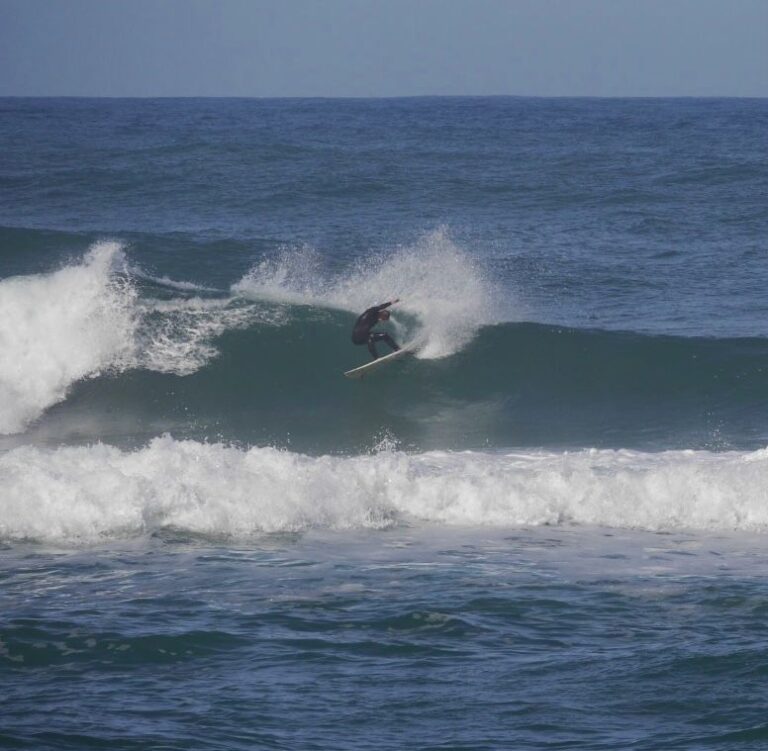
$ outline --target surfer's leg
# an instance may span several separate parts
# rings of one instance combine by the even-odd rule
[[[375,360],[379,357],[374,342],[383,341],[394,351],[398,351],[400,348],[388,333],[382,332],[378,332],[370,334],[368,341],[368,348]]]
[[[378,353],[375,346],[375,341],[382,335],[378,334],[371,334],[368,339],[368,349],[373,359],[378,359]]]
[[[387,343],[390,348],[394,351],[398,351],[400,348],[388,333],[382,333],[379,335],[381,339]]]

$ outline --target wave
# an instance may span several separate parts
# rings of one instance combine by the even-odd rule
[[[532,452],[525,453],[439,452],[412,454],[388,450],[356,457],[315,457],[269,448],[241,449],[226,445],[174,440],[166,435],[133,452],[102,445],[45,450],[26,446],[0,455],[0,535],[2,539],[76,543],[153,535],[169,531],[196,536],[245,538],[266,533],[306,531],[312,529],[382,529],[401,524],[423,523],[509,527],[577,524],[662,531],[684,529],[765,531],[768,527],[765,487],[768,482],[768,451],[718,453],[687,451],[644,453],[628,451]]]
[[[493,288],[444,234],[433,233],[417,248],[400,249],[383,265],[330,273],[310,250],[256,265],[229,294],[145,274],[128,263],[121,243],[99,242],[80,260],[53,272],[0,280],[0,341],[5,355],[0,364],[0,434],[25,432],[26,439],[57,443],[105,440],[127,446],[170,430],[176,437],[284,446],[310,453],[356,453],[370,445],[374,436],[388,434],[410,450],[504,447],[592,447],[753,449],[768,442],[768,339],[692,338],[590,330],[505,321],[511,311],[496,303]],[[411,293],[393,315],[401,344],[419,338],[423,347],[417,358],[399,363],[380,376],[352,385],[340,373],[368,359],[366,350],[350,345],[349,334],[356,315],[384,289],[391,295]],[[466,299],[458,294],[461,278],[468,279]],[[390,287],[381,281],[392,273]]]
[[[47,407],[64,398],[70,385],[81,378],[98,375],[106,367],[124,367],[130,358],[136,322],[133,313],[136,290],[113,277],[112,270],[122,251],[117,243],[98,243],[88,252],[81,263],[47,274],[14,277],[0,281],[0,346],[4,354],[0,361],[0,433],[20,431]]]
[[[348,340],[353,314],[298,306],[265,307],[260,316],[276,323],[253,323],[224,333],[214,341],[219,355],[188,376],[137,371],[79,384],[68,404],[60,406],[50,418],[77,423],[123,416],[125,424],[140,418],[158,433],[169,431],[179,437],[232,440],[252,445],[277,445],[311,453],[356,453],[370,446],[376,435],[388,434],[410,450],[504,447],[581,447],[750,449],[768,444],[768,339],[693,339],[570,329],[534,324],[499,324],[483,327],[462,351],[448,358],[404,360],[363,382],[349,382],[341,372],[367,359],[365,347],[353,347]],[[108,425],[103,430],[84,434],[90,441],[125,431]]]
[[[4,354],[0,361],[0,435],[22,431],[52,405],[63,400],[77,381],[139,368],[180,375],[191,374],[219,353],[210,341],[224,331],[280,319],[277,313],[272,320],[251,306],[243,306],[230,299],[183,298],[172,300],[146,299],[139,295],[136,272],[126,262],[123,243],[102,241],[93,245],[81,260],[51,272],[0,279],[0,345]],[[193,287],[181,284],[187,292]]]
[[[228,331],[257,326],[279,326],[296,317],[290,306],[310,307],[316,311],[360,311],[385,297],[404,296],[392,319],[399,338],[417,347],[421,358],[446,357],[465,346],[491,314],[491,289],[469,257],[438,230],[414,248],[403,249],[386,260],[373,260],[335,278],[322,271],[318,255],[310,250],[288,253],[257,265],[228,292],[147,273],[127,260],[124,244],[114,241],[97,243],[79,260],[52,272],[0,280],[0,339],[6,356],[0,369],[0,435],[21,432],[53,405],[63,400],[76,382],[135,369],[187,376],[206,366],[220,352],[214,340]]]

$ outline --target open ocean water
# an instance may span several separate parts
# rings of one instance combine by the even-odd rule
[[[763,750],[768,737],[768,100],[451,98],[368,100],[116,100],[0,98],[0,748],[44,750],[448,749]],[[397,297],[389,330],[419,352],[358,383],[340,375],[369,356],[350,342],[351,325],[363,308]]]

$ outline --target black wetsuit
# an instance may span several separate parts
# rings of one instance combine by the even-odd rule
[[[400,349],[388,333],[380,332],[372,332],[371,329],[379,322],[379,312],[389,307],[393,303],[387,302],[380,305],[369,308],[363,314],[359,316],[354,326],[352,334],[352,342],[357,345],[367,344],[369,351],[374,359],[378,359],[378,354],[375,346],[375,342],[380,341],[384,341],[395,351]]]

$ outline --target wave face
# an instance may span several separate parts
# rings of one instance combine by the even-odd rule
[[[768,341],[764,339],[707,339],[587,330],[508,321],[515,300],[500,304],[482,271],[441,231],[427,236],[421,245],[396,251],[388,266],[353,267],[333,276],[310,251],[282,255],[258,264],[227,291],[144,273],[119,243],[97,243],[83,257],[56,271],[0,281],[1,328],[6,357],[0,366],[0,432],[54,443],[100,441],[136,446],[165,431],[182,438],[283,446],[310,453],[354,453],[367,450],[385,435],[410,450],[522,447],[593,447],[754,449],[768,442],[766,405]],[[415,357],[389,368],[385,375],[350,384],[341,372],[369,358],[365,348],[351,346],[348,333],[365,299],[382,287],[404,300],[394,308],[392,323],[397,339],[420,346]]]
[[[681,451],[647,454],[629,451],[538,452],[506,454],[434,452],[414,455],[388,450],[362,457],[314,457],[268,448],[244,449],[159,437],[140,450],[127,452],[103,445],[45,450],[25,446],[0,455],[0,502],[5,510],[0,524],[0,539],[77,543],[175,532],[194,536],[242,538],[266,533],[302,531],[315,528],[381,528],[418,522],[467,525],[518,526],[577,524],[653,530],[700,529],[765,530],[768,525],[768,451],[720,453]]]

